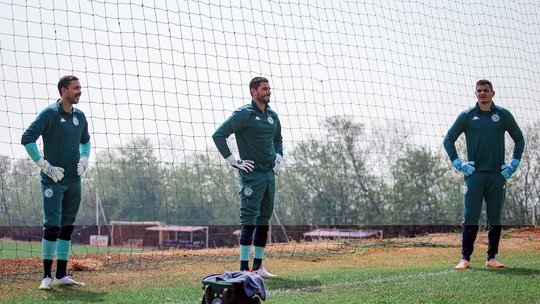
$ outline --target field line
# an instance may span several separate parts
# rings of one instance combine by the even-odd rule
[[[273,296],[277,295],[294,293],[301,292],[308,292],[319,291],[324,289],[344,287],[348,287],[357,286],[365,284],[379,284],[383,283],[399,281],[411,279],[416,279],[428,277],[438,276],[451,274],[456,272],[456,270],[443,270],[445,271],[429,272],[423,272],[414,274],[404,275],[398,275],[382,278],[371,279],[365,280],[360,280],[353,282],[346,282],[331,284],[327,284],[316,286],[311,286],[293,289],[277,289],[267,290],[267,294]]]
[[[396,275],[382,278],[378,278],[365,280],[360,280],[352,282],[346,282],[331,284],[325,284],[317,286],[309,286],[300,288],[290,289],[283,289],[285,288],[277,289],[267,290],[267,294],[272,296],[284,294],[288,294],[300,292],[308,292],[319,291],[324,289],[359,286],[365,284],[381,284],[383,283],[400,281],[412,279],[416,279],[446,275],[459,272],[459,271],[451,269],[446,270],[429,272],[421,272],[413,274],[401,275]],[[535,262],[531,262],[514,266],[520,266],[535,265],[540,263],[540,261]],[[474,267],[473,269],[466,271],[475,271]]]

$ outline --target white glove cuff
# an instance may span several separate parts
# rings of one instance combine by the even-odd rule
[[[36,163],[39,167],[43,167],[46,166],[47,162],[48,161],[44,160],[44,158],[40,158]]]
[[[225,159],[233,166],[236,164],[237,164],[237,162],[234,156],[234,155],[231,154],[230,156]]]

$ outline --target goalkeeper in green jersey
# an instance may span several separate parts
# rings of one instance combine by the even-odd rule
[[[81,95],[81,86],[78,78],[70,75],[59,78],[58,87],[61,98],[55,103],[49,106],[42,111],[26,130],[22,136],[21,142],[31,158],[41,168],[41,187],[44,216],[42,245],[43,267],[44,275],[39,289],[51,289],[51,286],[82,286],[86,284],[74,280],[68,276],[67,269],[68,257],[75,219],[78,212],[81,200],[81,176],[88,167],[88,159],[90,152],[90,136],[88,130],[88,124],[84,113],[72,106],[78,103]],[[41,135],[43,142],[43,157],[39,152],[36,142]],[[57,258],[56,273],[53,281],[52,277],[52,266],[55,254]]]
[[[266,244],[269,227],[269,220],[273,212],[275,191],[275,177],[279,172],[283,158],[283,151],[280,120],[277,115],[269,106],[271,92],[268,79],[261,77],[256,77],[251,80],[249,87],[252,99],[251,103],[236,110],[213,134],[213,139],[220,153],[234,168],[238,169],[240,188],[240,222],[241,226],[240,247],[240,271],[249,271],[249,261],[251,246],[254,245],[254,257],[252,271],[264,277],[276,277],[262,266],[263,255]],[[227,143],[227,138],[234,133],[240,155],[238,161],[232,154]]]
[[[502,210],[504,204],[506,188],[506,182],[518,168],[525,145],[525,141],[522,133],[512,114],[507,110],[494,104],[492,100],[495,94],[492,84],[487,80],[479,80],[476,84],[476,92],[477,102],[475,106],[466,110],[459,115],[445,137],[444,146],[447,153],[455,168],[464,174],[464,213],[462,227],[462,259],[454,269],[463,270],[470,267],[470,259],[473,252],[483,200],[486,202],[486,208],[488,224],[488,245],[486,267],[501,268],[505,266],[494,258],[498,252],[502,228],[501,224]],[[460,160],[454,143],[463,132],[465,135],[468,161],[464,163]],[[513,156],[509,164],[505,164],[505,135],[507,131],[514,142]]]

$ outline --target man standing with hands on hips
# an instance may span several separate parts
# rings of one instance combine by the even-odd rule
[[[486,266],[493,268],[501,268],[505,266],[496,260],[502,228],[501,224],[502,210],[505,200],[506,182],[516,171],[520,163],[525,144],[523,135],[511,112],[493,103],[495,92],[490,81],[486,80],[479,80],[476,84],[476,92],[477,102],[475,106],[461,113],[449,130],[444,140],[444,147],[455,168],[464,174],[464,213],[462,227],[462,259],[454,269],[461,270],[470,268],[470,259],[473,252],[483,202],[485,199],[488,224],[488,246]],[[465,133],[468,160],[465,164],[460,160],[454,143],[462,133]],[[514,142],[513,156],[509,164],[505,164],[505,135],[507,131]]]
[[[240,222],[241,226],[240,247],[240,271],[250,271],[249,260],[252,245],[254,245],[254,257],[252,271],[264,277],[276,277],[262,266],[263,256],[267,240],[269,225],[269,220],[273,212],[275,192],[275,177],[279,172],[283,157],[283,151],[280,120],[277,115],[269,106],[271,92],[268,79],[261,77],[256,77],[251,80],[249,87],[252,99],[251,103],[237,109],[215,132],[212,137],[220,153],[238,172],[240,187]],[[228,147],[227,139],[231,134],[235,134],[239,152],[240,159],[236,160]]]
[[[87,170],[90,151],[90,136],[88,130],[88,124],[84,113],[72,106],[78,103],[81,95],[81,86],[78,78],[71,75],[61,77],[57,86],[61,97],[57,102],[45,108],[23,134],[21,141],[30,157],[41,169],[41,186],[44,215],[42,246],[43,266],[44,275],[39,289],[47,290],[54,286],[83,286],[86,284],[73,280],[67,273],[68,258],[75,219],[78,212],[81,200],[81,175]],[[39,152],[36,142],[41,135],[43,142],[43,157]],[[55,254],[57,258],[56,273],[53,281],[52,277],[52,266]]]

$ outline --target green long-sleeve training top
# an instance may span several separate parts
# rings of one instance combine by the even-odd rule
[[[44,109],[30,125],[22,135],[21,142],[25,146],[30,143],[35,143],[41,135],[43,138],[43,147],[44,159],[54,166],[61,167],[65,170],[63,182],[68,182],[80,178],[77,173],[77,166],[80,156],[80,144],[86,144],[90,139],[87,120],[83,112],[75,108],[69,113],[63,110],[60,101],[58,101]],[[50,178],[41,172],[42,179],[50,180]]]
[[[236,110],[214,133],[212,137],[219,151],[224,158],[228,157],[232,154],[227,144],[227,139],[231,134],[235,134],[239,152],[240,159],[247,160],[253,160],[255,163],[255,170],[260,171],[267,171],[273,168],[276,153],[283,155],[283,150],[281,130],[281,125],[277,114],[267,105],[265,110],[261,110],[253,100],[248,104]]]
[[[462,133],[465,133],[468,160],[475,162],[476,171],[500,172],[502,166],[505,162],[505,132],[508,132],[514,142],[513,159],[521,160],[525,145],[525,140],[521,130],[512,115],[508,110],[494,104],[489,111],[480,111],[478,104],[462,112],[448,131],[444,139],[444,147],[451,161],[459,157],[455,146],[455,142]]]

